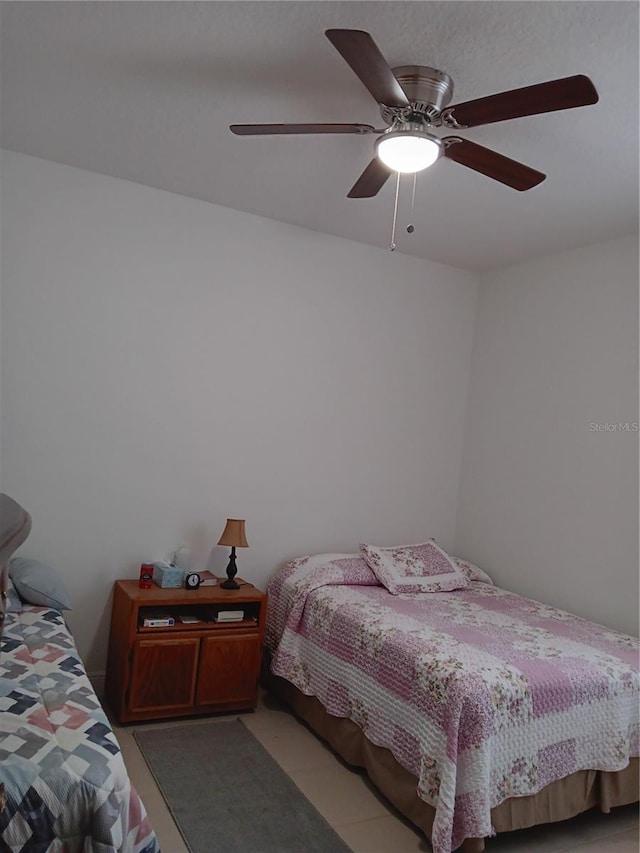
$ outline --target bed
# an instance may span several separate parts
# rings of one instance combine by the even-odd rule
[[[385,796],[429,837],[435,853],[484,850],[484,839],[500,832],[566,819],[595,806],[604,811],[638,801],[639,672],[637,640],[544,604],[498,588],[477,566],[450,558],[466,577],[461,589],[391,594],[360,553],[302,557],[283,566],[270,582],[266,644],[269,657],[268,685],[351,764],[362,766]]]
[[[4,786],[5,803],[0,816],[0,851],[28,851],[106,853],[159,853],[159,847],[142,803],[130,783],[115,736],[87,676],[61,612],[50,608],[23,605],[18,612],[6,613],[0,653],[0,780]]]
[[[159,853],[160,849],[142,803],[130,783],[117,740],[86,673],[61,611],[50,602],[69,608],[66,591],[55,577],[55,570],[34,560],[8,557],[26,540],[32,525],[30,515],[10,497],[0,493],[0,853],[138,853]]]

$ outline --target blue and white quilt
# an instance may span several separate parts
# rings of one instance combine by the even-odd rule
[[[0,782],[4,784],[6,801],[0,813],[0,853],[159,853],[160,849],[142,803],[130,782],[115,735],[89,681],[72,637],[59,610],[25,605],[20,612],[7,613],[0,648]]]

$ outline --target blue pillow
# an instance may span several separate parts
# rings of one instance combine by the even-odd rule
[[[58,573],[54,568],[36,560],[20,557],[14,557],[9,560],[9,575],[18,593],[23,600],[34,605],[51,607],[60,610],[71,610],[72,606],[70,598],[65,586]]]

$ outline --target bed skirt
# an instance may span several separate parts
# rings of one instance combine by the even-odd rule
[[[416,825],[430,838],[435,809],[416,795],[418,780],[399,764],[388,749],[377,746],[368,741],[360,728],[349,719],[330,716],[317,698],[305,695],[289,682],[270,673],[265,666],[264,679],[265,686],[283,701],[349,764],[365,768],[372,782],[399,811]],[[566,820],[597,806],[605,814],[615,807],[631,804],[639,800],[639,758],[633,758],[627,768],[618,772],[588,770],[580,771],[549,785],[535,795],[509,799],[491,810],[492,825],[498,833]],[[461,847],[463,853],[482,853],[485,849],[484,839],[468,838]]]

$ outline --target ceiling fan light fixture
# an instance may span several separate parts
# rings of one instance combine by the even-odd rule
[[[376,153],[381,162],[395,172],[406,173],[415,173],[432,166],[441,155],[443,147],[440,139],[434,135],[420,130],[408,129],[388,131],[375,142]]]

